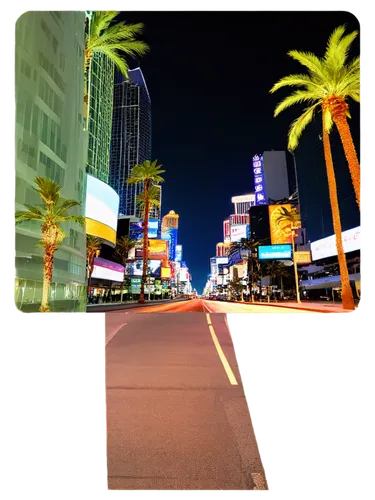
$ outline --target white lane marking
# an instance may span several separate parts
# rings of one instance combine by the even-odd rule
[[[227,328],[227,330],[229,334],[229,336],[232,342],[233,342],[234,338],[233,334],[230,330],[228,321],[228,317],[226,314],[223,318],[225,325]]]
[[[105,341],[105,345],[106,347],[109,342],[117,333],[123,326],[127,325],[127,323],[125,323],[123,324],[108,336]]]
[[[210,332],[215,346],[226,373],[231,384],[232,385],[238,385],[238,383],[225,356],[225,355],[218,340],[213,327],[209,325]]]

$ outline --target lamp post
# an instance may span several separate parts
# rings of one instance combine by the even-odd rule
[[[296,295],[297,299],[297,303],[301,303],[300,299],[299,284],[297,266],[295,255],[295,243],[296,229],[298,229],[298,227],[292,225],[292,241],[293,257],[293,261],[295,277]]]

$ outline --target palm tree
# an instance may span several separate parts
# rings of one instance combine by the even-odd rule
[[[233,278],[228,284],[231,296],[233,294],[236,299],[238,298],[239,294],[243,294],[242,293],[244,286],[242,283],[242,280],[239,278]]]
[[[266,270],[267,274],[271,277],[271,284],[273,285],[275,279],[279,277],[280,277],[280,285],[282,296],[283,294],[283,277],[289,277],[290,275],[288,268],[283,262],[275,260],[267,264]]]
[[[247,273],[248,279],[251,274],[251,287],[249,284],[249,280],[247,287],[250,292],[253,301],[253,279],[254,267],[257,263],[257,247],[263,242],[260,240],[256,240],[252,238],[242,238],[239,242],[235,242],[231,243],[230,250],[231,253],[238,250],[241,252],[241,250],[246,252],[247,269]]]
[[[114,19],[119,13],[119,11],[94,11],[92,14],[88,15],[86,41],[85,39],[84,60],[85,82],[84,95],[86,126],[87,128],[90,85],[90,73],[93,54],[97,53],[101,53],[107,56],[128,80],[128,63],[122,53],[127,57],[133,57],[145,55],[149,49],[148,45],[144,42],[135,38],[142,33],[144,27],[143,23],[131,24],[120,22],[111,25]]]
[[[116,243],[116,246],[114,255],[124,268],[124,274],[123,281],[121,285],[121,289],[120,302],[122,303],[123,294],[123,290],[126,276],[126,265],[128,258],[130,250],[136,246],[136,241],[133,240],[127,235],[119,238]]]
[[[138,201],[143,208],[143,270],[139,303],[145,303],[144,290],[146,279],[148,259],[148,226],[150,206],[150,193],[154,199],[155,197],[155,191],[151,188],[156,184],[163,182],[164,180],[160,175],[166,171],[161,169],[162,165],[158,165],[156,160],[152,162],[147,160],[142,164],[137,164],[132,168],[130,177],[127,179],[127,183],[130,184],[143,185],[143,193],[138,196]]]
[[[284,77],[273,86],[270,92],[274,92],[282,87],[288,86],[301,87],[277,105],[274,114],[276,116],[285,109],[297,103],[307,102],[308,106],[300,117],[293,122],[289,130],[288,148],[291,152],[297,147],[299,139],[303,131],[313,118],[316,111],[321,108],[323,115],[323,129],[329,133],[334,122],[337,127],[348,163],[358,207],[360,208],[360,167],[347,119],[350,118],[349,106],[347,102],[348,97],[359,103],[360,99],[360,61],[358,56],[348,63],[347,59],[349,50],[352,43],[358,35],[357,31],[345,35],[345,26],[340,26],[334,30],[329,39],[324,57],[320,59],[312,53],[301,52],[294,50],[287,54],[299,62],[308,69],[308,74],[295,74]]]
[[[99,257],[101,249],[102,244],[102,240],[95,236],[91,235],[87,235],[86,244],[87,269],[88,283],[88,290],[90,293],[91,285],[91,278],[94,266],[94,261],[95,257]]]
[[[62,242],[66,236],[59,224],[64,222],[71,221],[84,226],[85,222],[85,217],[74,215],[68,215],[68,210],[75,207],[80,206],[80,203],[71,199],[65,199],[60,196],[61,186],[49,178],[45,178],[38,176],[35,179],[36,187],[33,188],[39,195],[43,203],[39,206],[25,205],[27,211],[17,211],[15,214],[16,225],[28,221],[37,221],[41,223],[41,230],[42,238],[38,245],[44,246],[44,261],[42,302],[40,308],[40,312],[50,312],[49,301],[49,291],[52,278],[54,255],[58,247]]]

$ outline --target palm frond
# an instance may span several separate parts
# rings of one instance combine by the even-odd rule
[[[283,99],[276,107],[274,113],[274,117],[278,116],[281,112],[292,105],[297,104],[304,102],[309,102],[307,103],[313,104],[318,98],[320,103],[322,99],[311,92],[304,90],[297,90],[292,94]]]
[[[133,24],[126,25],[123,21],[110,27],[94,40],[93,39],[88,47],[92,50],[98,46],[116,43],[124,41],[133,40],[135,36],[141,34],[143,31],[144,27],[143,23]]]
[[[62,222],[71,221],[76,223],[82,226],[83,227],[84,226],[86,221],[85,217],[81,216],[73,215],[68,215],[66,216],[56,216],[55,220],[57,221],[55,222]]]
[[[61,185],[58,184],[53,180],[47,177],[36,176],[35,181],[36,187],[33,186],[33,188],[38,194],[47,206],[57,204],[60,198],[59,192],[61,189]]]
[[[94,11],[90,29],[90,37],[98,37],[102,31],[106,29],[117,15],[118,15],[120,11]]]
[[[296,50],[288,51],[288,55],[299,62],[306,67],[307,67],[312,74],[322,80],[324,80],[324,68],[321,60],[316,56],[312,53],[305,52],[301,52]]]
[[[312,106],[306,109],[302,115],[294,121],[292,123],[289,129],[288,136],[288,150],[293,151],[298,145],[300,136],[308,124],[312,121],[316,107],[320,105],[320,101]]]
[[[106,55],[114,64],[117,68],[127,79],[129,78],[128,73],[129,66],[126,60],[120,56],[116,50],[108,48],[109,47],[101,47],[100,52]]]
[[[54,213],[55,215],[62,216],[71,208],[82,205],[78,202],[74,200],[70,199],[64,199],[60,204],[55,208]]]
[[[283,87],[288,86],[305,86],[307,91],[312,92],[315,88],[317,92],[323,92],[324,88],[316,82],[315,82],[311,76],[302,74],[292,74],[282,78],[271,88],[270,93],[274,93],[277,90]]]
[[[39,214],[29,211],[17,211],[15,214],[15,224],[19,224],[26,221],[42,221],[44,220],[44,216],[40,216]]]
[[[323,112],[323,117],[324,129],[327,131],[328,135],[331,131],[333,125],[333,121],[331,113],[327,107],[326,109],[323,109],[322,114]]]

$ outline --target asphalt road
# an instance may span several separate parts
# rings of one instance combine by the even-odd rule
[[[120,311],[106,313],[106,368],[108,485],[109,489],[178,490],[234,490],[267,489],[265,476],[257,446],[230,335],[223,314],[158,314],[152,307],[152,315]],[[194,300],[184,303],[185,310],[193,311],[203,303]]]

